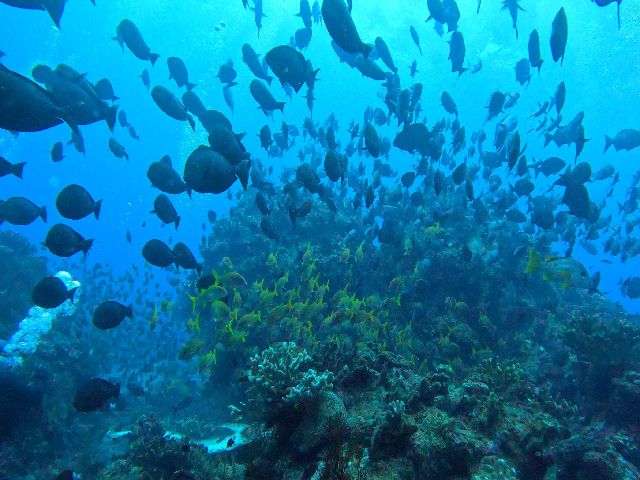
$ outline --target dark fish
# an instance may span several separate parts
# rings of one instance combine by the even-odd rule
[[[12,197],[4,201],[0,201],[0,224],[6,221],[11,224],[23,226],[28,225],[40,218],[46,223],[47,219],[47,211],[45,206],[39,207],[25,197]]]
[[[1,3],[14,7],[31,10],[43,10],[47,12],[58,28],[60,27],[61,18],[64,12],[65,5],[67,0],[0,0]]]
[[[529,84],[531,77],[531,73],[530,71],[531,67],[531,63],[527,58],[523,58],[517,62],[515,69],[516,76],[516,80],[521,86],[525,84]]]
[[[237,77],[237,73],[234,68],[232,60],[226,60],[228,61],[221,65],[218,71],[217,77],[221,83],[230,84],[234,82]]]
[[[527,216],[519,210],[515,208],[510,208],[512,209],[507,210],[505,215],[508,221],[512,222],[513,223],[523,223],[527,221]]]
[[[502,9],[507,9],[511,16],[513,23],[513,28],[515,29],[516,37],[517,38],[520,36],[518,31],[517,24],[518,12],[519,10],[524,11],[524,9],[518,4],[519,0],[503,0],[503,4]]]
[[[77,478],[72,470],[64,470],[53,479],[56,480],[76,480]]]
[[[62,109],[58,107],[50,93],[31,80],[10,70],[0,63],[0,128],[15,132],[33,132],[47,129],[62,123],[64,114]]]
[[[43,278],[33,289],[31,298],[34,304],[42,308],[49,309],[56,308],[61,305],[67,300],[69,300],[73,303],[74,297],[78,287],[68,290],[64,282],[60,278],[53,276]]]
[[[312,30],[309,28],[303,28],[297,30],[294,34],[293,38],[295,47],[300,50],[306,50],[309,45],[312,38]]]
[[[300,8],[299,13],[295,15],[301,18],[306,29],[312,29],[312,12],[311,7],[308,0],[300,0]]]
[[[126,128],[130,125],[129,124],[125,110],[120,110],[118,113],[118,123],[119,123],[121,127]]]
[[[154,209],[150,213],[156,214],[164,224],[169,224],[174,223],[177,231],[179,226],[181,218],[178,214],[170,199],[164,194],[159,194],[154,201]]]
[[[397,74],[398,70],[394,63],[394,62],[388,47],[384,41],[381,37],[376,37],[374,43],[376,51],[380,57],[380,58],[390,70]]]
[[[640,131],[633,129],[623,129],[613,139],[605,134],[605,144],[604,153],[613,145],[616,151],[624,150],[629,151],[634,149],[640,147]]]
[[[458,77],[468,69],[463,67],[463,65],[466,53],[466,49],[463,36],[460,32],[454,31],[449,42],[450,48],[449,59],[451,60],[452,68],[451,72],[458,72]]]
[[[341,179],[344,180],[344,176],[347,166],[347,158],[338,154],[333,150],[329,150],[325,156],[324,165],[324,169],[328,177],[332,182],[336,182]]]
[[[418,71],[417,68],[417,62],[418,61],[414,60],[411,65],[410,68],[410,77],[413,79]]]
[[[81,74],[67,65],[60,64],[53,71],[50,67],[43,65],[37,65],[32,71],[35,80],[44,84],[58,106],[63,109],[65,121],[72,125],[89,125],[104,120],[112,132],[116,122],[117,106],[109,106],[98,94],[94,86]]]
[[[421,49],[419,36],[415,28],[411,24],[410,28],[410,32],[413,42],[415,43],[419,50],[421,56],[423,55]]]
[[[365,193],[365,207],[368,209],[372,206],[375,199],[375,193],[372,185],[370,185],[366,188]]]
[[[378,133],[371,123],[367,123],[363,131],[365,146],[370,155],[374,158],[378,158],[380,156],[381,146],[381,142],[380,137]]]
[[[127,306],[115,301],[105,301],[96,307],[93,313],[92,322],[94,326],[102,330],[106,330],[115,328],[123,322],[125,318],[133,318],[132,306]]]
[[[167,154],[158,161],[151,163],[147,171],[147,176],[154,187],[165,193],[174,194],[179,194],[186,191],[190,196],[190,192],[187,187],[187,186],[178,173],[173,169],[171,159]]]
[[[530,64],[531,68],[537,68],[539,73],[542,65],[544,62],[541,57],[540,48],[540,43],[538,31],[535,28],[530,34],[528,44],[528,57]]]
[[[75,410],[82,412],[92,412],[106,407],[111,399],[118,400],[120,393],[120,385],[111,383],[101,378],[93,378],[85,383],[76,391],[73,403]]]
[[[115,95],[113,87],[110,81],[106,78],[98,81],[94,86],[96,92],[100,98],[105,101],[109,101],[114,102],[120,98]]]
[[[217,216],[216,212],[212,210],[210,210],[207,212],[207,216],[210,223],[215,223]]]
[[[268,151],[270,146],[272,145],[273,141],[271,130],[268,125],[264,125],[260,130],[260,132],[258,136],[260,140],[261,146],[264,149]]]
[[[401,176],[401,181],[402,185],[406,188],[410,188],[413,184],[416,178],[416,173],[412,171],[408,172],[407,172]]]
[[[150,75],[148,71],[149,70],[144,69],[141,74],[140,77],[144,86],[149,90],[150,86]]]
[[[455,185],[459,185],[463,182],[465,181],[466,177],[467,167],[466,163],[462,163],[459,165],[453,170],[452,175],[452,179]]]
[[[440,171],[439,170],[435,172],[434,177],[434,191],[437,197],[438,196],[439,196],[442,191],[444,179],[444,174]]]
[[[561,7],[553,20],[550,41],[552,56],[556,63],[561,58],[561,65],[563,64],[568,36],[568,23],[564,7]]]
[[[142,60],[149,60],[153,66],[159,57],[159,54],[152,53],[142,36],[136,25],[131,20],[123,19],[117,27],[117,36],[112,39],[116,40],[124,51],[124,45],[126,45],[133,54],[138,58]]]
[[[198,85],[189,82],[188,73],[187,68],[182,59],[175,57],[170,57],[167,59],[167,63],[170,74],[169,79],[173,79],[176,83],[179,88],[186,87],[189,92],[191,90]]]
[[[535,188],[535,186],[532,182],[527,179],[519,179],[516,183],[514,187],[511,187],[513,192],[519,197],[526,196],[532,193]]]
[[[119,143],[114,137],[110,137],[109,142],[109,148],[116,158],[125,158],[128,162],[129,156],[124,146]]]
[[[590,203],[589,194],[583,183],[572,183],[567,186],[563,197],[562,202],[569,207],[570,213],[576,216],[576,217],[585,219],[589,217]]]
[[[179,241],[172,250],[175,265],[178,267],[181,267],[188,270],[196,270],[199,275],[202,270],[202,265],[198,263],[194,256],[192,252],[187,245]]]
[[[441,102],[444,108],[448,113],[453,114],[458,118],[458,111],[456,103],[448,92],[444,91],[441,95]]]
[[[258,30],[258,38],[262,27],[262,19],[267,16],[263,12],[263,4],[262,0],[254,0],[254,18],[255,24]]]
[[[349,53],[361,53],[366,58],[368,57],[372,48],[361,40],[350,13],[345,4],[342,0],[323,0],[322,5],[322,15],[324,22],[331,37],[336,44],[345,51]]]
[[[139,140],[140,138],[132,125],[129,125],[128,130],[130,136],[135,140]]]
[[[76,150],[84,155],[86,153],[84,139],[81,133],[78,129],[72,130],[71,138],[67,144],[67,145],[72,144]]]
[[[617,14],[618,26],[619,30],[621,28],[620,11],[620,5],[622,0],[591,0],[594,1],[598,6],[602,7],[607,6],[613,3],[617,3]]]
[[[263,216],[261,220],[260,225],[262,231],[267,238],[278,241],[280,237],[278,231],[269,217]]]
[[[256,195],[255,201],[258,208],[262,215],[270,215],[272,211],[265,196],[259,191]]]
[[[85,188],[76,184],[71,184],[63,189],[58,195],[56,201],[56,206],[60,214],[65,218],[73,220],[79,220],[93,213],[98,220],[102,204],[102,200],[95,201]]]
[[[230,163],[234,166],[238,165],[245,159],[250,158],[250,154],[246,150],[240,140],[238,135],[234,134],[230,129],[222,125],[216,125],[211,128],[208,139],[211,148],[222,155]]]
[[[285,102],[278,102],[273,96],[266,85],[258,79],[253,79],[250,84],[250,93],[259,105],[259,107],[266,115],[275,110],[279,110],[283,112],[286,104]]]
[[[187,110],[191,113],[197,117],[199,117],[207,110],[200,98],[192,91],[187,91],[182,97],[182,102]]]
[[[27,164],[25,162],[21,162],[13,164],[11,163],[1,156],[0,157],[0,178],[11,174],[18,178],[22,179],[24,166]]]
[[[9,439],[10,435],[15,431],[17,427],[29,420],[34,419],[34,415],[42,414],[41,410],[42,398],[42,391],[30,387],[24,378],[24,375],[9,371],[0,372],[0,437],[4,441]],[[10,480],[10,477],[5,477],[5,480]]]
[[[233,165],[220,154],[206,146],[199,146],[188,158],[185,165],[183,178],[188,187],[200,193],[222,193],[228,190],[238,178]]]
[[[130,245],[132,242],[132,235],[130,231],[128,229],[125,234],[125,239]]]
[[[309,64],[303,55],[293,48],[287,45],[281,45],[272,49],[265,55],[265,59],[271,70],[281,83],[290,85],[294,90],[296,94],[305,83],[311,88],[318,70],[311,70]]]
[[[187,121],[195,132],[195,122],[192,116],[188,112],[186,108],[175,95],[166,88],[162,86],[155,86],[152,90],[151,94],[154,101],[159,108],[167,115],[177,120],[183,121]]]
[[[356,59],[355,66],[360,72],[362,75],[377,81],[383,81],[387,79],[385,72],[384,72],[372,58],[366,58],[360,55]]]
[[[163,268],[167,267],[174,263],[175,259],[174,255],[170,247],[165,243],[157,239],[152,239],[145,244],[142,250],[142,254],[146,261],[152,265]]]
[[[222,113],[218,111],[214,110],[207,110],[199,116],[200,122],[207,132],[209,133],[213,130],[216,125],[221,125],[226,127],[227,129],[232,130],[232,126],[231,123],[226,116]]]
[[[258,54],[255,51],[250,45],[245,43],[242,47],[242,56],[243,60],[248,67],[255,76],[259,79],[265,80],[270,86],[273,79],[264,69],[263,64],[260,62]]]
[[[93,243],[93,239],[86,239],[70,227],[60,223],[53,226],[48,232],[45,239],[45,246],[54,255],[65,258],[70,257],[81,251],[86,255]]]
[[[497,91],[492,94],[489,103],[487,107],[488,113],[486,121],[489,121],[494,118],[503,111],[503,107],[506,100],[506,96],[502,93]]]

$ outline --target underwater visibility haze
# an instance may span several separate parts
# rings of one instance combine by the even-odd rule
[[[229,0],[0,0],[0,480],[427,479],[640,480],[640,213],[640,60],[640,3],[636,0]]]

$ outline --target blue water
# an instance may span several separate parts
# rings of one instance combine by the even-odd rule
[[[55,141],[67,141],[71,134],[66,124],[40,133],[18,135],[0,132],[0,154],[12,162],[27,161],[24,180],[7,177],[0,180],[2,198],[20,194],[48,207],[49,222],[22,227],[0,226],[17,230],[40,244],[49,226],[61,220],[54,205],[56,195],[66,184],[79,183],[104,204],[100,221],[90,217],[72,225],[85,236],[97,239],[85,261],[110,263],[116,272],[129,271],[132,264],[142,264],[141,247],[150,237],[185,241],[196,253],[208,209],[223,215],[232,203],[224,194],[171,197],[183,219],[178,233],[149,213],[158,192],[151,187],[145,175],[148,164],[169,153],[179,173],[190,151],[207,140],[200,124],[194,134],[187,125],[167,117],[156,106],[138,76],[146,68],[151,74],[152,85],[161,84],[182,95],[168,75],[166,60],[171,55],[184,59],[199,96],[207,106],[232,115],[224,103],[221,84],[215,76],[220,65],[231,58],[239,75],[239,86],[234,88],[235,112],[232,119],[235,132],[247,132],[244,142],[249,151],[266,165],[297,166],[297,147],[281,158],[268,160],[255,135],[265,122],[276,132],[283,120],[300,128],[308,113],[302,91],[289,100],[274,80],[272,91],[278,100],[287,100],[284,116],[277,111],[271,121],[259,111],[247,88],[253,76],[242,61],[241,45],[247,41],[262,55],[275,45],[285,44],[302,23],[297,17],[298,1],[264,1],[263,28],[258,36],[252,11],[244,10],[241,2],[181,0],[125,1],[98,0],[95,7],[87,0],[73,0],[68,3],[59,31],[44,12],[21,10],[0,5],[0,48],[7,53],[2,63],[27,76],[34,65],[67,63],[93,81],[108,77],[141,141],[131,139],[126,130],[116,126],[115,138],[126,147],[131,161],[114,158],[107,146],[110,134],[104,122],[82,128],[87,152],[84,157],[67,145],[65,161],[53,165],[48,152]],[[518,106],[508,113],[517,116],[529,160],[557,155],[569,162],[574,158],[574,147],[544,147],[542,138],[524,133],[538,122],[526,118],[551,96],[560,80],[567,84],[564,121],[585,110],[584,128],[589,141],[579,160],[589,162],[594,172],[609,162],[620,172],[620,180],[602,215],[613,213],[612,231],[623,222],[615,202],[623,202],[632,176],[637,169],[638,152],[603,152],[605,134],[614,135],[623,128],[639,128],[640,66],[635,54],[640,38],[640,7],[632,1],[622,3],[622,28],[618,31],[615,5],[600,9],[587,0],[558,2],[523,1],[518,23],[520,38],[516,40],[510,17],[496,1],[484,1],[479,15],[475,16],[476,0],[458,1],[462,15],[458,29],[464,33],[467,50],[466,65],[482,58],[483,70],[476,75],[451,73],[446,38],[440,38],[427,18],[426,1],[366,2],[355,0],[353,16],[363,40],[371,42],[379,34],[389,46],[405,87],[410,86],[409,65],[417,58],[419,72],[414,81],[424,83],[422,104],[430,126],[445,115],[439,94],[445,89],[455,97],[467,138],[484,123],[486,104],[493,90],[522,93]],[[312,42],[305,54],[320,71],[313,119],[324,120],[333,112],[341,124],[340,138],[346,145],[346,126],[353,120],[361,123],[366,106],[381,107],[380,84],[338,62],[325,29],[314,25]],[[602,271],[601,289],[611,300],[622,301],[630,311],[640,311],[640,304],[621,297],[618,283],[638,270],[637,258],[622,263],[605,255],[591,256],[577,246],[573,254],[593,272]],[[111,40],[122,18],[134,20],[151,49],[162,56],[153,69]],[[534,71],[530,84],[522,87],[515,82],[515,63],[527,54],[528,34],[535,27],[540,35],[544,63],[540,76]],[[552,61],[548,42],[552,21],[560,2],[565,6],[569,20],[569,39],[563,67]],[[401,173],[410,168],[412,157],[394,148],[388,161]],[[593,201],[599,202],[608,188],[610,181],[587,185]],[[408,31],[413,24],[419,33],[424,56],[420,57]],[[485,150],[491,143],[494,126],[487,124]],[[396,131],[393,119],[390,127],[379,130],[392,139]],[[132,246],[125,242],[125,230],[133,232]],[[234,195],[242,189],[238,182],[230,189]],[[475,192],[483,192],[483,182],[477,183]],[[64,266],[66,262],[52,259],[53,264]],[[539,192],[546,188],[541,179]]]

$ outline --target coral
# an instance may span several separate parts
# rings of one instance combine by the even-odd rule
[[[334,377],[330,371],[319,372],[308,366],[312,359],[304,349],[299,350],[294,342],[283,342],[267,348],[262,353],[251,358],[248,376],[249,386],[247,392],[248,400],[247,404],[253,414],[265,414],[270,415],[277,412],[283,408],[291,407],[295,408],[320,396],[320,392],[332,390]]]
[[[417,426],[410,423],[405,413],[405,403],[402,401],[394,400],[389,403],[385,416],[382,421],[376,428],[372,439],[371,452],[373,458],[383,458],[400,455],[404,454],[410,447],[410,440],[413,434],[418,430]]]
[[[471,480],[518,480],[515,467],[507,460],[496,456],[491,455],[483,458],[478,468],[471,478]]]

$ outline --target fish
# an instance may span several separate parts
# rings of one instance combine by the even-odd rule
[[[455,114],[456,118],[458,117],[458,111],[457,106],[455,102],[449,93],[445,91],[441,95],[441,102],[443,107],[447,112],[451,114]]]
[[[46,206],[38,206],[30,200],[24,197],[11,197],[6,200],[0,202],[0,224],[7,222],[12,225],[24,226],[33,223],[39,218],[46,223],[47,221],[47,211]]]
[[[622,0],[592,0],[596,5],[602,7],[607,6],[613,3],[617,3],[617,17],[618,27],[620,30],[621,26],[620,7]]]
[[[260,222],[260,227],[262,231],[266,237],[272,240],[278,241],[280,239],[280,235],[278,231],[273,223],[269,218],[271,217],[263,216]]]
[[[508,10],[512,18],[513,23],[513,27],[515,31],[516,35],[516,39],[518,39],[519,35],[517,24],[518,14],[519,11],[525,11],[519,4],[519,0],[503,0],[503,4],[502,9],[504,10]]]
[[[94,214],[96,219],[99,219],[102,204],[102,200],[95,201],[86,189],[80,185],[76,184],[70,184],[61,190],[56,199],[56,206],[58,211],[64,218],[74,220],[79,220],[89,215]]]
[[[61,19],[64,12],[67,0],[0,0],[0,3],[23,9],[36,10],[42,10],[46,11],[54,22],[57,28],[61,29]]]
[[[490,121],[503,111],[503,108],[505,104],[506,97],[502,92],[496,91],[491,95],[489,103],[487,107],[488,111],[486,122]]]
[[[272,85],[273,77],[268,74],[263,67],[263,64],[260,62],[258,54],[255,51],[248,43],[244,43],[242,47],[242,57],[244,62],[249,68],[256,78],[266,81],[268,85]]]
[[[535,176],[537,177],[539,173],[543,173],[547,177],[558,173],[566,166],[566,162],[558,157],[550,157],[545,160],[535,163],[530,166],[530,168],[533,168],[535,172]]]
[[[185,192],[191,197],[191,193],[190,189],[182,179],[179,174],[179,173],[174,170],[171,159],[169,155],[165,155],[159,160],[151,163],[147,170],[147,176],[153,187],[154,187],[165,193],[172,194],[179,194]]]
[[[378,133],[371,123],[367,123],[364,130],[363,135],[364,133],[365,148],[373,158],[377,158],[380,156],[381,148],[381,142],[380,137]]]
[[[141,60],[148,60],[154,66],[160,54],[152,53],[150,48],[145,41],[136,25],[131,21],[127,19],[123,19],[119,24],[117,28],[116,35],[113,40],[117,41],[123,50],[125,45],[135,56]]]
[[[559,117],[565,103],[566,97],[566,86],[564,80],[558,84],[554,96],[557,113]]]
[[[466,49],[463,35],[458,31],[454,31],[449,42],[450,48],[449,57],[452,67],[450,72],[458,72],[458,76],[462,75],[468,69],[463,66],[466,53]]]
[[[528,85],[531,79],[531,74],[530,70],[531,68],[531,64],[529,60],[525,58],[523,58],[517,62],[515,69],[516,76],[516,80],[522,87],[525,83]]]
[[[65,121],[65,112],[56,103],[53,97],[49,92],[33,81],[15,72],[0,64],[0,128],[14,132],[33,132],[42,131],[61,124]]]
[[[53,276],[48,276],[39,281],[33,289],[31,297],[34,304],[45,309],[51,309],[56,308],[63,304],[65,301],[69,300],[73,303],[78,286],[68,290],[65,284],[60,278]]]
[[[45,247],[54,255],[65,258],[70,257],[81,251],[85,256],[93,244],[94,239],[86,239],[72,228],[64,224],[58,223],[50,228],[45,238]]]
[[[80,412],[92,412],[106,407],[112,399],[117,400],[120,394],[120,385],[112,383],[100,378],[94,378],[82,384],[76,391],[73,402],[73,407]]]
[[[147,69],[144,69],[141,74],[140,77],[143,84],[146,88],[148,91],[150,87],[150,75]]]
[[[297,30],[294,34],[292,46],[294,46],[299,50],[306,50],[308,47],[312,38],[312,30],[306,27]]]
[[[321,10],[324,23],[333,41],[343,50],[349,53],[360,53],[367,59],[373,48],[361,40],[354,22],[346,5],[342,0],[323,0]]]
[[[178,214],[170,199],[164,194],[159,194],[154,201],[154,209],[150,213],[156,214],[161,221],[165,224],[169,224],[174,223],[176,231],[179,226],[181,218]]]
[[[327,176],[332,182],[336,182],[341,179],[344,181],[345,172],[347,167],[347,160],[346,156],[342,156],[337,153],[333,150],[329,150],[325,156],[324,165],[324,169]]]
[[[300,17],[306,29],[311,29],[313,23],[312,12],[311,7],[308,0],[300,0],[300,4],[299,13],[296,14],[296,16]]]
[[[561,65],[563,64],[565,53],[568,36],[568,22],[564,7],[561,7],[553,20],[550,41],[553,60],[556,62],[561,59]]]
[[[177,120],[183,121],[187,121],[193,130],[195,131],[195,121],[192,116],[188,113],[187,109],[177,97],[165,87],[158,85],[152,89],[151,94],[154,101],[159,108],[167,115]]]
[[[529,251],[529,259],[524,272],[525,274],[530,275],[538,272],[542,273],[544,281],[559,283],[566,289],[571,288],[579,288],[594,291],[593,285],[587,269],[584,265],[577,260],[571,257],[552,257],[542,260],[533,247]]]
[[[185,164],[183,178],[187,186],[198,193],[222,193],[228,190],[238,178],[237,171],[225,157],[206,146],[199,146],[188,158]]]
[[[259,105],[259,107],[265,114],[269,114],[275,110],[279,110],[284,112],[285,102],[278,102],[273,96],[266,85],[258,79],[253,79],[250,84],[250,93]]]
[[[380,37],[376,37],[374,43],[376,51],[380,57],[380,58],[385,64],[392,72],[397,73],[398,69],[395,65],[389,49],[387,45],[384,40]]]
[[[236,166],[246,159],[250,159],[250,155],[246,150],[240,139],[243,135],[236,135],[228,128],[222,125],[216,125],[211,127],[208,138],[210,147],[215,151],[222,155],[231,165]]]
[[[413,42],[415,43],[419,50],[421,56],[423,55],[421,49],[419,36],[414,26],[412,24],[410,27],[410,32]]]
[[[110,300],[98,305],[93,312],[92,318],[92,322],[95,327],[102,330],[112,329],[117,327],[127,318],[133,319],[132,305],[126,306],[116,301]]]
[[[113,87],[111,83],[108,79],[104,78],[95,83],[94,87],[96,92],[100,98],[105,101],[109,101],[113,102],[118,100],[120,98],[115,95]]]
[[[182,102],[186,109],[195,116],[199,118],[204,114],[207,110],[202,101],[197,94],[192,91],[187,90],[182,97]]]
[[[4,157],[0,156],[0,178],[8,175],[12,175],[20,179],[24,178],[23,177],[23,172],[26,162],[12,163],[5,159]]]
[[[313,70],[303,55],[295,49],[287,45],[281,45],[271,49],[264,57],[270,69],[283,85],[289,84],[297,94],[305,83],[312,89],[318,70]]]
[[[202,270],[202,264],[197,261],[194,256],[192,252],[188,246],[182,242],[178,242],[173,246],[172,253],[174,258],[174,262],[177,267],[181,267],[185,269],[192,270],[196,270],[199,275]]]
[[[528,42],[528,57],[530,64],[531,68],[537,68],[540,74],[541,67],[544,62],[541,57],[540,48],[540,43],[538,31],[535,28],[530,34]]]
[[[116,158],[125,158],[128,162],[129,156],[124,146],[119,143],[114,137],[110,137],[109,142],[109,148]]]
[[[150,264],[157,267],[164,268],[172,265],[175,261],[175,257],[170,247],[162,241],[157,239],[152,239],[145,243],[142,250],[142,254],[145,260]]]
[[[234,82],[237,77],[237,73],[234,67],[233,61],[230,59],[223,64],[219,67],[218,73],[216,76],[220,81],[222,83],[226,84],[230,84]]]
[[[197,86],[196,84],[189,82],[189,77],[188,73],[187,68],[183,60],[178,57],[167,57],[167,63],[170,74],[168,79],[173,79],[178,87],[179,88],[186,87],[188,91],[190,91]]]
[[[607,152],[610,147],[613,145],[616,151],[624,150],[625,151],[630,151],[639,147],[640,147],[640,130],[632,129],[624,129],[618,132],[614,138],[605,135],[605,145],[604,152]]]

